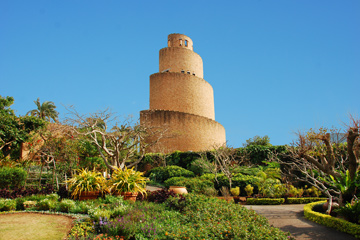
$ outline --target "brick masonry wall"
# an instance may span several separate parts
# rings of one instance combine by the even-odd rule
[[[150,76],[150,109],[157,109],[177,111],[199,115],[215,120],[213,89],[211,85],[203,79],[195,76],[181,73],[166,72],[164,73],[157,73]]]
[[[160,50],[159,55],[159,73],[167,69],[170,69],[170,72],[180,72],[183,70],[186,74],[189,70],[191,75],[194,74],[198,77],[202,78],[204,77],[203,72],[203,63],[201,58],[198,54],[193,51],[186,48],[178,47],[172,47],[168,48],[164,48]]]
[[[173,111],[155,110],[146,110],[140,112],[140,121],[147,126],[154,127],[158,127],[163,129],[167,129],[165,137],[161,139],[159,143],[151,149],[147,150],[150,152],[159,152],[170,153],[177,150],[182,151],[198,151],[209,150],[222,145],[226,143],[225,129],[221,124],[211,119],[191,114]],[[149,141],[153,141],[155,139],[149,139]]]

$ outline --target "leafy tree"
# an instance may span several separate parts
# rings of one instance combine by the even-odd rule
[[[36,104],[37,108],[28,112],[27,115],[35,116],[44,120],[46,120],[50,122],[51,119],[55,121],[56,122],[58,121],[58,117],[59,113],[55,110],[56,108],[55,104],[51,101],[46,101],[41,104],[39,98],[33,102]]]
[[[14,97],[4,97],[0,96],[0,150],[3,158],[5,158],[14,153],[19,152],[20,144],[29,140],[32,134],[35,131],[45,125],[44,121],[31,116],[17,117],[14,112],[10,107],[14,101]]]
[[[244,147],[255,146],[273,146],[270,143],[270,139],[266,134],[264,137],[256,136],[247,140],[245,144],[243,144]]]

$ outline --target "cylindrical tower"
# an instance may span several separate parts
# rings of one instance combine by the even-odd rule
[[[168,37],[168,47],[161,49],[159,53],[159,73],[152,74],[150,77],[150,109],[140,113],[140,123],[150,127],[157,127],[166,128],[169,135],[152,148],[151,151],[168,153],[176,150],[185,151],[199,151],[211,149],[226,142],[225,133],[223,126],[215,121],[214,100],[212,86],[203,79],[203,63],[201,57],[193,51],[193,41],[188,37],[181,34],[170,34]]]

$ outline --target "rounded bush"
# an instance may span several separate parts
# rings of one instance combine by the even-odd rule
[[[43,211],[51,210],[55,208],[56,204],[57,203],[49,199],[46,198],[42,200],[37,203],[36,206],[37,209]]]
[[[24,186],[27,177],[27,173],[24,169],[15,167],[1,167],[0,170],[0,189],[4,188],[9,189],[20,188]]]
[[[171,178],[174,177],[186,177],[190,178],[195,177],[195,174],[192,172],[181,167],[177,166],[168,166],[164,167],[158,167],[153,169],[149,172],[149,176],[150,180],[161,183],[165,182],[166,180]]]
[[[63,199],[58,205],[56,209],[57,211],[64,212],[68,213],[69,212],[76,207],[76,205],[75,201],[74,201],[70,199]]]
[[[16,200],[8,199],[0,199],[0,211],[12,211],[16,209]]]

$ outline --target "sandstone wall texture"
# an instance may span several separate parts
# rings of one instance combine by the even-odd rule
[[[149,127],[157,126],[161,126],[170,130],[165,137],[160,139],[159,143],[150,149],[149,152],[160,152],[169,153],[177,150],[182,151],[203,151],[213,149],[223,145],[226,141],[225,134],[225,130],[223,126],[217,122],[211,119],[196,115],[187,113],[173,111],[159,110],[146,110],[141,112],[140,117],[141,115],[140,121],[148,124]],[[151,141],[155,139],[148,139]]]
[[[213,89],[211,85],[203,79],[203,63],[201,57],[193,51],[193,41],[188,37],[182,34],[170,34],[168,37],[168,47],[160,50],[159,55],[159,73],[152,74],[150,77],[150,110],[140,111],[140,123],[148,127],[153,128],[166,129],[167,134],[159,143],[149,150],[149,152],[158,152],[169,153],[177,150],[184,151],[200,151],[212,149],[226,143],[225,131],[224,127],[215,120]],[[152,142],[156,137],[155,135],[152,139],[147,139]]]
[[[211,85],[201,78],[186,74],[169,72],[164,73],[157,73],[150,76],[150,110],[156,109],[177,111],[199,115],[215,120],[213,90]]]

